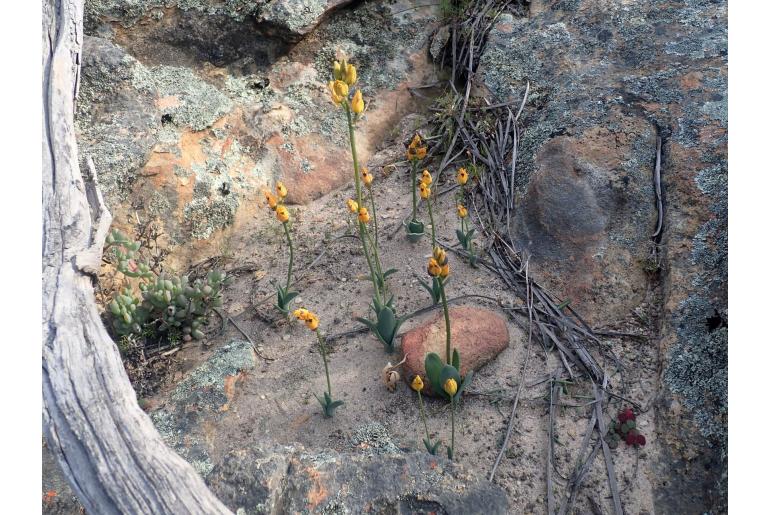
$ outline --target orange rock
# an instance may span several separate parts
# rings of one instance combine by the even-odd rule
[[[471,370],[476,371],[494,358],[508,346],[509,334],[506,320],[494,311],[470,306],[450,307],[450,324],[452,339],[452,347],[458,349],[461,357],[461,375],[465,375]],[[417,373],[425,378],[424,360],[427,353],[434,352],[445,358],[446,336],[443,313],[439,312],[434,318],[405,333],[402,338],[402,351],[407,358],[403,366],[405,380],[410,383]],[[430,394],[427,382],[424,393]]]

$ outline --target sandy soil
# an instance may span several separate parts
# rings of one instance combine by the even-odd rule
[[[232,236],[225,247],[231,267],[254,262],[258,271],[241,274],[225,294],[225,308],[272,361],[264,361],[239,384],[229,411],[207,429],[209,451],[214,462],[229,450],[256,441],[299,442],[310,448],[349,448],[352,432],[371,421],[381,423],[402,447],[422,451],[422,433],[416,394],[402,381],[394,393],[387,391],[379,375],[385,364],[400,361],[400,354],[388,355],[373,335],[364,333],[336,340],[331,344],[330,367],[334,397],[346,401],[333,419],[323,419],[313,394],[325,390],[325,376],[314,336],[301,323],[278,320],[272,306],[272,280],[285,281],[288,252],[279,226],[268,209],[259,210],[252,227]],[[356,239],[338,237],[352,232],[344,202],[353,195],[352,184],[305,206],[292,206],[297,254],[300,297],[295,304],[317,312],[325,334],[336,334],[360,327],[353,317],[366,315],[371,293],[365,262]],[[495,480],[507,490],[513,513],[544,513],[546,504],[546,462],[548,455],[549,383],[540,381],[558,365],[558,355],[546,352],[536,340],[529,350],[531,354],[510,443]],[[477,372],[470,394],[465,396],[460,408],[456,458],[481,476],[487,477],[502,441],[527,352],[526,320],[509,320],[510,346],[494,361]],[[427,278],[424,268],[430,249],[429,234],[418,244],[408,243],[399,225],[410,209],[406,163],[398,164],[386,177],[381,166],[401,160],[399,147],[391,147],[372,157],[384,268],[397,267],[400,272],[388,281],[400,316],[431,304],[415,277]],[[593,408],[591,385],[581,382],[566,386],[555,413],[554,433],[555,499],[560,504]],[[651,411],[639,414],[638,422],[649,443],[639,451],[621,443],[612,455],[626,513],[653,513],[652,484],[657,457],[654,419]],[[626,366],[624,377],[612,377],[615,392],[649,409],[657,384],[657,349],[645,338],[607,339],[607,344]],[[478,294],[496,298],[503,305],[522,305],[490,272],[472,268],[455,255],[450,256],[453,272],[447,295]],[[148,404],[154,409],[162,407],[175,383],[188,371],[204,361],[216,347],[242,337],[230,324],[223,335],[215,335],[202,344],[192,344],[175,355],[179,371]],[[575,513],[611,512],[606,468],[600,451],[577,498]],[[440,196],[436,210],[439,239],[455,242],[456,219],[452,191]],[[434,437],[449,441],[449,410],[445,402],[427,400],[428,425]],[[640,311],[604,330],[647,334],[653,322]],[[407,321],[401,332],[435,316],[435,312]],[[447,190],[453,183],[444,178],[434,192]],[[628,403],[613,399],[611,415]],[[306,268],[325,249],[324,254],[311,269]],[[477,301],[494,309],[496,303]],[[427,212],[420,215],[427,224]]]

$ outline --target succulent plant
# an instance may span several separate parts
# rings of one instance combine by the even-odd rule
[[[401,319],[397,318],[393,305],[393,296],[384,305],[375,298],[371,307],[375,312],[376,320],[370,320],[365,318],[359,317],[355,319],[364,324],[375,334],[385,347],[387,352],[391,353],[395,351],[395,342],[398,331],[405,319]]]
[[[222,305],[222,290],[229,283],[229,279],[223,271],[210,271],[204,279],[199,279],[191,284],[187,276],[175,276],[163,273],[156,275],[150,270],[148,265],[138,260],[139,243],[132,241],[119,231],[114,230],[107,236],[106,245],[113,253],[118,269],[127,276],[139,279],[139,295],[130,287],[123,288],[109,303],[109,311],[112,316],[112,324],[117,336],[123,336],[141,333],[149,328],[154,332],[166,333],[176,331],[182,334],[183,340],[202,339],[204,335],[202,329],[212,309]]]

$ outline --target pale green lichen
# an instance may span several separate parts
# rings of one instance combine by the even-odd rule
[[[233,108],[232,101],[215,87],[204,81],[191,70],[183,67],[161,66],[147,68],[143,66],[137,66],[131,83],[137,90],[156,93],[160,97],[172,97],[176,100],[163,109],[162,117],[166,117],[167,122],[179,127],[187,126],[194,130],[198,131],[208,127]]]

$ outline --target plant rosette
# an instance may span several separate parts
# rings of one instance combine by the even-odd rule
[[[419,241],[425,235],[425,230],[424,223],[420,221],[416,220],[412,220],[409,222],[404,221],[403,223],[407,236],[408,241],[415,243]]]
[[[375,320],[371,320],[361,317],[357,317],[356,320],[364,324],[375,334],[385,347],[386,352],[391,353],[395,352],[395,341],[399,330],[405,319],[399,319],[396,315],[393,306],[393,296],[385,304],[381,304],[375,297],[371,306],[375,313]]]
[[[463,378],[459,373],[460,367],[460,356],[458,350],[453,348],[452,357],[452,364],[445,363],[438,354],[433,352],[426,354],[424,364],[427,377],[431,387],[431,391],[447,400],[459,400],[462,394],[472,381],[473,375],[473,371],[469,371]],[[457,392],[451,396],[444,390],[443,386],[449,378],[456,380],[457,388]]]

